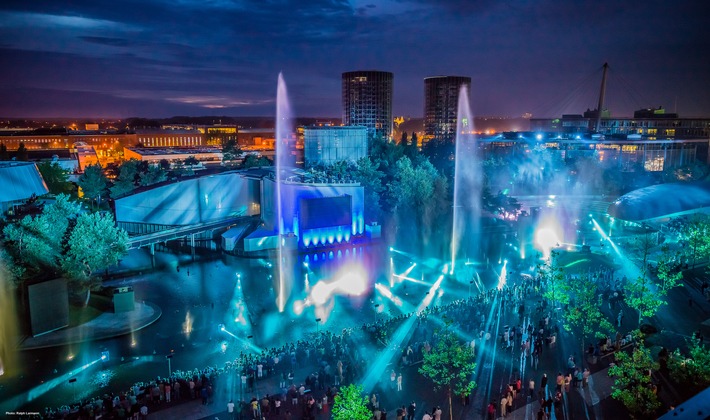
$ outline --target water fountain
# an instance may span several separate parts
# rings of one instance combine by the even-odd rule
[[[292,140],[291,112],[286,85],[282,73],[279,73],[277,86],[276,107],[275,147],[276,195],[277,218],[276,218],[278,237],[277,236],[278,246],[277,250],[278,262],[276,268],[278,272],[278,279],[277,304],[279,311],[283,313],[290,288],[288,277],[290,272],[287,268],[288,263],[291,259],[288,251],[284,246],[284,224],[282,186],[284,171],[294,166],[289,144]]]
[[[457,123],[457,132],[455,142],[455,164],[454,187],[453,216],[451,246],[451,257],[450,274],[454,274],[458,260],[469,261],[479,256],[480,238],[480,224],[481,210],[480,199],[482,187],[482,173],[477,152],[477,140],[473,130],[473,121],[466,87],[462,86],[459,93]]]
[[[9,274],[5,271],[4,267],[0,266],[0,376],[7,375],[11,375],[16,364],[15,359],[16,350],[15,346],[18,338],[18,328],[17,309],[15,305],[15,292],[11,286]]]

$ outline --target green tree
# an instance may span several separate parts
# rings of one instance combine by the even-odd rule
[[[419,373],[433,381],[435,390],[445,388],[447,393],[449,406],[449,418],[453,420],[452,395],[469,395],[476,386],[476,382],[472,380],[476,367],[473,354],[468,346],[460,341],[450,328],[450,322],[447,322],[444,328],[438,332],[438,340],[431,352],[424,354],[423,364],[419,369]]]
[[[135,159],[131,159],[123,162],[118,168],[118,175],[113,185],[110,189],[111,197],[115,199],[130,193],[136,188],[136,183],[139,179],[139,166],[141,162]]]
[[[385,188],[381,182],[385,174],[379,171],[373,162],[369,157],[363,157],[356,162],[356,168],[353,173],[353,177],[357,180],[364,189],[364,204],[365,220],[368,222],[379,221],[381,216],[382,210],[381,204]]]
[[[37,167],[48,188],[50,194],[70,194],[74,188],[68,178],[69,176],[69,171],[62,168],[57,162],[42,162],[37,165]]]
[[[116,199],[129,194],[137,187],[131,182],[123,180],[118,180],[114,182],[113,187],[110,187],[110,192],[111,198]]]
[[[650,247],[654,242],[650,239],[651,235],[647,234],[640,239],[639,244],[641,248],[642,262],[641,274],[635,278],[628,281],[626,287],[625,301],[627,305],[638,312],[638,326],[640,327],[643,319],[653,317],[662,306],[667,304],[667,295],[670,289],[681,285],[682,273],[674,269],[667,247],[663,248],[661,256],[659,260],[657,276],[655,279],[647,269],[648,263],[647,263]]]
[[[686,223],[682,227],[679,233],[681,239],[688,243],[687,252],[687,256],[691,259],[693,269],[697,261],[706,258],[710,253],[710,221],[706,215],[695,215]]]
[[[99,207],[101,203],[101,197],[107,194],[108,181],[102,170],[101,166],[98,164],[90,165],[86,167],[84,172],[79,178],[78,183],[85,197],[91,201],[95,201]]]
[[[693,395],[710,386],[710,349],[695,338],[691,344],[688,356],[684,355],[678,348],[670,355],[668,362],[669,373],[676,383],[689,387],[688,394]]]
[[[339,393],[335,397],[332,412],[332,418],[335,420],[371,420],[372,414],[367,405],[368,401],[367,397],[363,395],[363,387],[360,385],[351,384],[340,389]]]
[[[77,289],[86,291],[86,300],[84,304],[88,304],[91,290],[97,286],[94,273],[117,263],[128,251],[128,236],[125,231],[116,227],[113,218],[110,214],[98,212],[93,214],[85,213],[79,216],[75,226],[68,239],[66,254],[62,261],[62,267],[67,276]]]
[[[140,174],[140,184],[143,186],[148,186],[162,182],[167,179],[167,172],[159,165],[149,165],[146,171]]]
[[[609,369],[609,375],[616,379],[612,388],[612,397],[622,403],[635,418],[656,418],[657,411],[660,407],[661,403],[654,390],[651,378],[652,371],[659,368],[658,363],[654,362],[648,349],[640,346],[634,349],[632,353],[616,352],[617,364]]]
[[[42,214],[35,216],[27,216],[19,221],[9,224],[4,228],[3,232],[8,253],[13,259],[13,272],[31,276],[59,270],[59,263],[66,240],[66,235],[72,219],[76,217],[80,210],[80,206],[70,200],[67,195],[59,194],[54,203],[45,205]]]
[[[558,261],[559,253],[556,251],[552,251],[549,258],[542,264],[537,265],[537,273],[541,278],[543,285],[543,297],[548,300],[553,308],[553,316],[557,315],[557,308],[561,306],[563,307],[569,303],[569,286],[565,278],[564,268],[559,265]]]
[[[581,354],[585,354],[585,339],[599,333],[607,333],[612,331],[613,327],[601,309],[602,305],[601,295],[597,293],[597,284],[590,276],[586,275],[580,276],[572,276],[569,282],[568,288],[571,294],[570,304],[566,306],[563,312],[564,325],[567,330],[573,332],[578,331],[582,350]]]
[[[52,247],[45,237],[44,224],[39,217],[34,217],[27,215],[19,221],[8,225],[3,230],[3,234],[5,238],[5,242],[16,264],[21,267],[23,272],[31,275],[35,275],[45,269],[54,267],[58,254],[59,250]]]
[[[263,156],[257,156],[252,154],[248,154],[244,160],[243,166],[246,168],[269,166],[272,165],[271,161],[267,158]]]
[[[240,158],[242,152],[236,140],[235,139],[231,139],[222,145],[223,165],[230,167],[236,166],[237,162]]]
[[[16,152],[16,160],[21,161],[27,161],[28,159],[28,152],[26,147],[24,143],[20,141],[18,148]]]

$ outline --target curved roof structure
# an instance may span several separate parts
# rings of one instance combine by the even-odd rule
[[[686,213],[710,207],[710,181],[701,181],[703,182],[661,184],[643,188],[636,190],[622,196],[609,206],[608,211],[609,215],[622,220],[633,221],[640,221],[659,218],[679,213]]]
[[[0,203],[24,200],[30,198],[33,194],[39,196],[48,193],[48,189],[40,173],[35,164],[31,162],[13,161],[0,161]]]

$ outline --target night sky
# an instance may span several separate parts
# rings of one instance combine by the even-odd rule
[[[610,62],[608,105],[613,115],[628,116],[637,108],[662,105],[685,116],[710,116],[710,3],[706,0],[655,1],[449,0],[81,0],[2,0],[0,7],[0,117],[108,117],[192,115],[273,116],[277,74],[283,70],[296,116],[341,116],[341,72],[368,69],[394,72],[394,115],[423,116],[423,77],[434,75],[459,75],[472,77],[471,100],[474,114],[517,117],[528,111],[539,117],[581,112],[596,105],[603,62]]]

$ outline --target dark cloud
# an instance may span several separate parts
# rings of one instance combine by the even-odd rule
[[[94,109],[119,116],[138,115],[202,114],[215,109],[240,115],[272,114],[277,74],[283,70],[298,115],[340,116],[340,73],[356,69],[379,69],[395,72],[395,114],[422,115],[423,77],[438,74],[456,74],[473,77],[472,98],[474,113],[516,116],[528,111],[538,114],[594,104],[598,88],[598,69],[605,60],[620,77],[609,84],[617,87],[606,96],[616,113],[627,116],[637,106],[678,104],[679,113],[710,115],[710,63],[704,58],[710,47],[710,31],[698,2],[622,2],[607,0],[588,1],[400,0],[127,0],[74,0],[70,2],[7,0],[0,5],[0,62],[0,88],[14,90],[0,105],[0,116],[71,113],[73,104],[77,114]],[[590,80],[584,90],[576,84],[585,77]],[[625,94],[627,84],[641,95]],[[577,92],[577,100],[567,101],[570,92]],[[77,97],[94,106],[76,104]]]
[[[103,45],[113,46],[120,47],[126,47],[132,44],[128,39],[121,38],[117,38],[94,36],[80,36],[79,38],[87,42]]]

